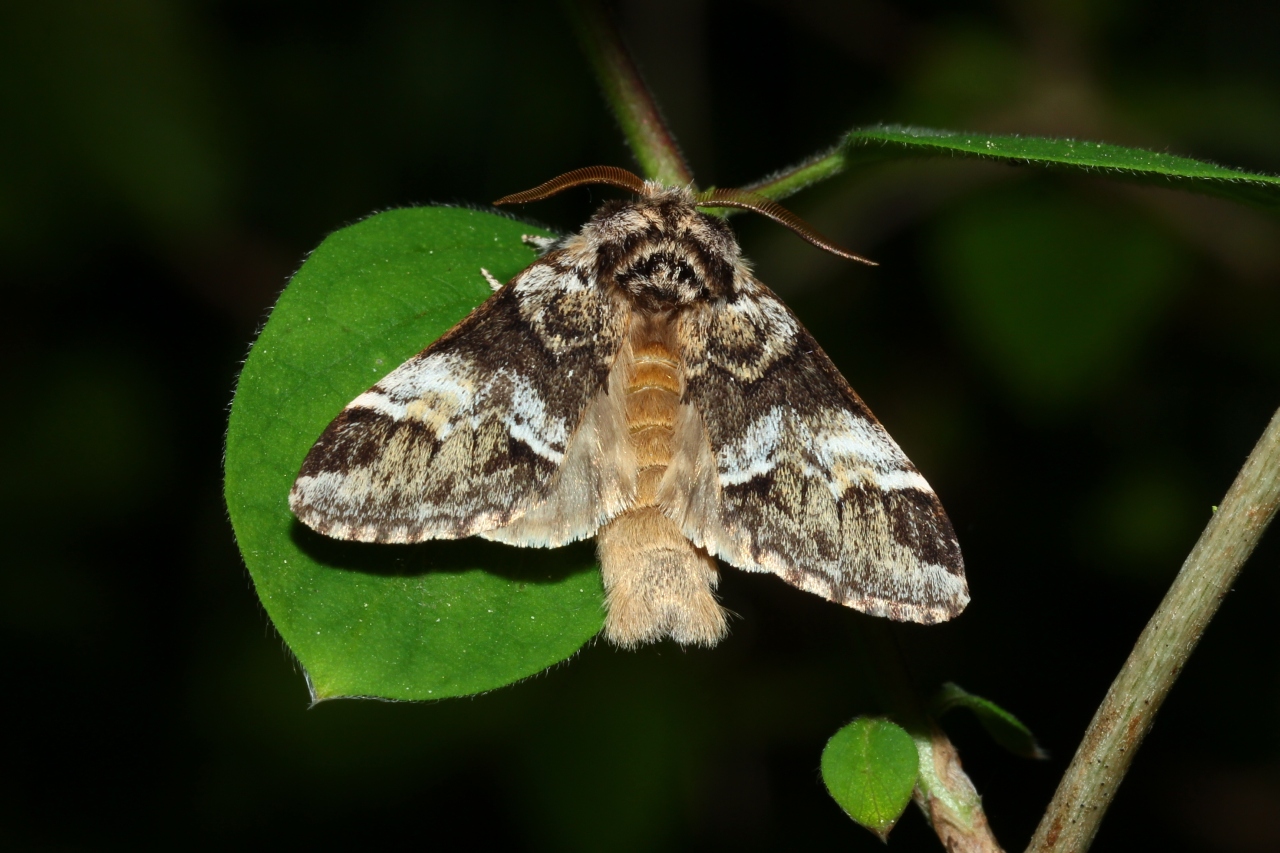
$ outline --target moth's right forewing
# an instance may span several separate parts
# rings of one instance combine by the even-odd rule
[[[680,337],[688,387],[676,434],[682,457],[664,482],[664,507],[691,540],[732,565],[749,570],[774,572],[793,585],[874,615],[921,622],[937,622],[958,614],[968,600],[963,564],[952,526],[931,488],[783,303],[761,284],[744,275],[736,282],[737,298],[722,306],[701,306],[686,315]]]
[[[627,309],[586,278],[559,252],[538,260],[444,336],[353,401],[323,433],[307,457],[289,498],[297,518],[323,534],[342,539],[400,543],[483,534],[513,524],[548,498],[565,463],[576,458],[572,445],[593,401],[601,395],[627,326]],[[563,522],[557,536],[580,539],[595,530],[567,529],[590,520],[579,518]]]

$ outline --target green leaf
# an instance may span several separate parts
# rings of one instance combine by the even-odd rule
[[[909,803],[919,772],[919,757],[915,743],[906,731],[889,720],[861,717],[841,729],[827,742],[821,761],[821,772],[829,793],[853,820],[870,830],[884,840]]]
[[[1044,750],[1037,744],[1031,731],[1013,715],[991,701],[967,692],[954,683],[946,683],[940,689],[931,702],[933,715],[939,717],[952,708],[961,707],[972,711],[988,734],[999,744],[1014,754],[1027,758],[1044,759],[1048,757]]]
[[[412,208],[381,213],[331,235],[311,254],[281,297],[244,366],[232,408],[226,446],[226,500],[238,542],[260,598],[277,629],[305,669],[315,700],[344,696],[431,699],[486,691],[532,675],[571,655],[600,629],[603,619],[601,583],[588,547],[580,546],[549,552],[471,540],[403,546],[340,542],[317,535],[292,518],[286,497],[307,451],[326,425],[356,396],[451,327],[490,294],[481,266],[505,281],[535,257],[519,240],[531,227],[493,214],[458,208]]]
[[[884,161],[923,156],[966,157],[1066,171],[1075,171],[1136,183],[1171,187],[1223,197],[1276,210],[1280,209],[1280,176],[1247,172],[1185,157],[1098,142],[1013,135],[992,135],[892,125],[884,125],[851,130],[833,150],[748,188],[778,199],[853,167]]]

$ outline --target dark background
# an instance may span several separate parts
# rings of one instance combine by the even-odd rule
[[[882,849],[826,797],[816,767],[825,738],[870,704],[850,613],[762,577],[727,571],[721,590],[742,620],[715,652],[592,647],[537,679],[484,696],[420,706],[342,700],[308,710],[303,677],[269,624],[236,552],[220,494],[221,441],[239,362],[287,276],[327,232],[381,208],[429,202],[481,203],[586,164],[633,165],[554,4],[121,1],[0,5],[0,247],[4,284],[3,516],[10,555],[0,576],[0,635],[8,721],[0,742],[11,793],[0,800],[0,842],[21,848],[96,849],[139,845],[503,845],[506,849]],[[837,179],[788,201],[826,233],[883,264],[872,271],[829,258],[764,220],[733,220],[761,277],[787,299],[942,495],[965,547],[974,603],[952,625],[895,629],[924,688],[952,679],[1018,713],[1052,755],[1038,764],[1004,754],[960,713],[946,719],[999,837],[1013,850],[1027,840],[1098,701],[1275,406],[1280,385],[1280,233],[1274,216],[1190,195],[947,159],[903,164]],[[843,129],[883,121],[987,131],[1067,135],[1154,148],[1263,171],[1280,171],[1280,4],[1059,0],[1055,2],[635,2],[624,6],[625,27],[702,184],[740,185],[834,143]],[[1262,851],[1280,849],[1280,646],[1276,643],[1277,543],[1274,533],[1253,557],[1170,697],[1101,830],[1096,850]],[[524,212],[572,230],[610,190],[579,190]],[[889,849],[939,849],[914,809],[895,832]]]

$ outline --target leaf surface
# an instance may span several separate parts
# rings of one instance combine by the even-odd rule
[[[932,701],[935,716],[940,716],[948,710],[958,707],[965,708],[973,712],[987,733],[999,744],[1014,754],[1028,758],[1043,759],[1049,757],[1036,741],[1031,731],[1011,713],[989,700],[966,691],[954,683],[947,683],[941,688]]]
[[[906,730],[887,720],[862,716],[841,729],[828,741],[821,758],[821,772],[829,793],[853,820],[885,840],[909,802],[919,771],[919,755],[915,744]]]

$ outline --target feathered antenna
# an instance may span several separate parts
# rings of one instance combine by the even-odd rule
[[[622,168],[611,166],[595,166],[573,170],[532,189],[503,197],[492,203],[498,205],[524,203],[542,200],[565,190],[585,184],[605,184],[629,190],[639,195],[644,195],[646,191],[645,183],[641,178]]]
[[[733,207],[757,212],[783,225],[814,246],[843,258],[874,266],[876,263],[846,250],[820,233],[801,218],[772,200],[747,190],[717,188],[697,195],[694,202],[700,207]],[[638,195],[647,195],[651,191],[643,179],[624,169],[612,166],[594,166],[571,171],[529,190],[505,196],[495,201],[495,205],[524,203],[542,200],[570,188],[587,184],[605,184],[628,190]]]
[[[743,190],[719,188],[698,194],[696,204],[707,207],[734,207],[757,212],[783,225],[814,246],[846,259],[874,266],[879,264],[844,249],[823,235],[802,219],[776,202],[761,195]]]

